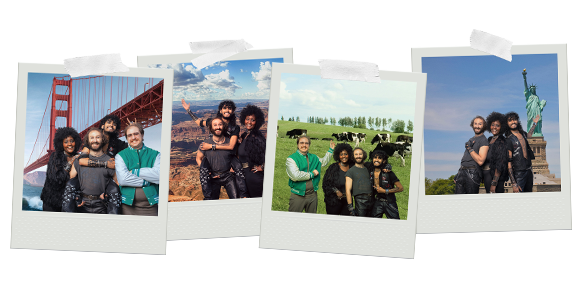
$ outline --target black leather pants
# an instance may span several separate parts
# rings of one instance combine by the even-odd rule
[[[210,182],[211,188],[211,198],[203,200],[218,200],[219,198],[221,187],[224,186],[228,195],[229,199],[235,199],[239,198],[234,178],[235,177],[232,173],[228,172],[218,178],[211,178]]]

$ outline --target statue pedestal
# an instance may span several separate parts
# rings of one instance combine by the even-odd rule
[[[545,141],[543,136],[541,137],[533,137],[528,139],[528,142],[533,152],[534,152],[535,158],[532,162],[532,170],[534,174],[540,174],[548,176],[550,175],[548,164],[546,158],[546,146],[547,142]]]

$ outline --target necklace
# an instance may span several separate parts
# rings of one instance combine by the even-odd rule
[[[214,138],[213,136],[212,139],[216,144],[223,144],[224,140],[225,142],[225,138],[223,135],[217,142]]]

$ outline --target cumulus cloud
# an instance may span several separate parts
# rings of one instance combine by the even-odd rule
[[[212,64],[205,67],[204,69],[208,70],[210,68],[216,67],[220,67],[224,68],[228,66],[229,62],[218,62],[220,61],[216,62]]]
[[[242,89],[236,83],[233,76],[232,77],[227,69],[217,74],[212,74],[204,75],[201,70],[195,68],[190,64],[177,63],[175,64],[168,64],[148,65],[151,67],[170,69],[174,69],[174,83],[173,100],[177,101],[183,98],[187,100],[208,99],[216,99],[232,97],[237,89]],[[211,66],[226,66],[228,62],[224,63],[218,62]]]

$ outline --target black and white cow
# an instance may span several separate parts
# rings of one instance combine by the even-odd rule
[[[323,141],[330,141],[334,139],[331,138],[322,138]]]
[[[331,135],[337,139],[337,141],[355,142],[355,147],[358,147],[360,142],[359,133],[348,132],[345,132],[341,133],[334,133]]]
[[[297,138],[298,136],[302,136],[307,134],[307,130],[303,129],[292,129],[294,130],[287,131],[286,135],[290,137],[288,138]]]
[[[372,153],[377,150],[381,150],[385,152],[389,157],[395,157],[401,159],[401,164],[404,168],[405,164],[405,158],[404,160],[405,155],[410,155],[412,152],[412,147],[410,143],[403,143],[403,144],[383,142],[379,142],[375,149],[370,152],[369,156],[372,157]]]
[[[386,142],[390,143],[391,141],[391,135],[388,133],[384,133],[386,134],[378,134],[372,139],[371,143],[372,145],[377,142]]]
[[[413,141],[413,137],[412,137],[405,135],[399,135],[396,140],[396,142],[405,142],[412,143]]]

